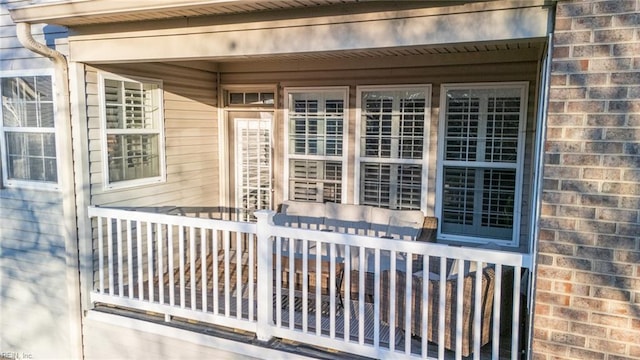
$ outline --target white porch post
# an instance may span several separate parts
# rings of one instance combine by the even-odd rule
[[[263,341],[268,341],[272,338],[271,333],[271,328],[273,324],[273,260],[273,253],[271,233],[271,226],[274,225],[273,220],[274,212],[269,210],[259,210],[254,213],[257,219],[257,299],[257,328],[256,335],[258,340]]]

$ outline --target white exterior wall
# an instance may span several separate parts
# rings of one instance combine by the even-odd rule
[[[0,350],[3,356],[32,356],[32,358],[63,359],[73,358],[68,292],[66,280],[65,239],[64,223],[60,218],[62,212],[62,196],[60,190],[44,190],[10,187],[0,188],[0,269]],[[16,28],[9,15],[7,9],[27,1],[2,1],[0,8],[0,76],[18,76],[23,71],[51,70],[52,62],[22,47],[16,36]],[[66,30],[61,27],[34,25],[33,32],[36,40],[54,46],[56,50],[66,53]]]

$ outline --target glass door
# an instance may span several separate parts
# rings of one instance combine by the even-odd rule
[[[241,221],[251,221],[256,220],[252,212],[262,209],[272,209],[272,183],[273,179],[272,168],[271,136],[272,130],[271,118],[237,118],[234,120],[235,156],[235,204]]]

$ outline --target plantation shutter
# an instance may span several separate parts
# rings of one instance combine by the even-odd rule
[[[404,89],[400,90],[381,89],[362,91],[361,115],[360,160],[360,203],[380,207],[395,209],[421,209],[422,203],[424,140],[425,136],[427,100],[427,91],[416,89]]]
[[[303,201],[326,202],[341,202],[343,187],[343,162],[344,110],[345,96],[343,92],[330,91],[293,92],[290,94],[288,139],[289,143],[289,199]]]
[[[496,239],[511,240],[516,219],[516,203],[518,180],[518,145],[522,123],[522,107],[521,88],[509,89],[471,89],[449,90],[446,94],[445,136],[444,143],[442,215],[442,231],[446,233],[477,237],[490,237]]]

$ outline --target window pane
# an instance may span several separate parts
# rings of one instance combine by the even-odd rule
[[[396,184],[397,188],[397,200],[395,209],[410,209],[419,210],[421,207],[422,169],[421,165],[397,165],[398,171]]]
[[[108,150],[109,176],[109,181],[112,182],[137,179],[149,177],[155,177],[160,175],[158,148],[158,135],[118,135],[112,134],[107,136]]]
[[[341,202],[342,184],[342,162],[326,161],[324,164],[324,177],[325,181],[322,183],[323,187],[323,202]]]
[[[391,166],[387,164],[361,163],[360,196],[360,204],[389,208],[391,196],[391,184],[390,182]]]
[[[52,80],[51,76],[37,76],[36,81],[39,101],[44,102],[53,102],[53,95]]]
[[[21,110],[16,104],[12,103],[10,99],[6,99],[3,95],[2,104],[2,116],[3,114],[2,124],[7,127],[17,127],[22,126],[22,117]]]
[[[43,140],[41,134],[25,134],[27,141],[26,148],[27,146],[27,155],[32,156],[39,156],[43,155]]]
[[[274,93],[269,92],[267,93],[261,93],[260,95],[262,103],[267,104],[274,104]]]
[[[467,168],[451,168],[447,167],[444,170],[443,210],[443,219],[444,223],[471,225],[473,224],[474,206],[474,197],[475,171]]]
[[[361,163],[360,192],[360,203],[373,206],[394,209],[421,209],[422,167],[419,165],[365,163]]]
[[[362,102],[361,106],[362,114],[361,124],[362,128],[362,135],[360,142],[362,156],[367,157],[386,158],[423,159],[423,150],[426,103],[426,95],[424,91],[417,90],[395,91],[381,91],[366,91],[362,93]]]
[[[161,116],[159,113],[161,108],[160,99],[160,89],[157,84],[143,84],[142,114],[143,122],[141,127],[147,129],[154,129],[159,127],[157,121]]]
[[[290,191],[289,198],[293,200],[328,202],[340,202],[342,190],[342,163],[335,161],[320,161],[295,159],[290,161]]]
[[[290,94],[291,101],[289,117],[289,153],[301,155],[342,156],[343,141],[344,100],[335,98],[343,94],[301,93],[299,94]]]
[[[56,159],[54,158],[46,158],[44,159],[45,181],[53,182],[57,181],[57,176]]]
[[[480,102],[479,98],[471,98],[461,91],[452,91],[447,94],[447,107],[445,139],[446,143],[445,156],[445,160],[472,161],[476,159],[476,155],[478,142],[479,120],[479,114]]]
[[[105,79],[104,83],[105,99],[105,113],[106,125],[108,129],[153,129],[157,128],[156,118],[160,118],[160,90],[157,84],[146,84],[124,81],[118,81],[109,79]]]
[[[144,110],[143,106],[144,102],[143,91],[140,83],[123,82],[124,88],[123,92],[124,100],[124,127],[128,129],[137,129],[144,128]]]
[[[515,163],[517,158],[516,156],[518,140],[520,102],[520,98],[505,98],[491,97],[488,102],[487,127],[487,140],[485,157],[485,161],[494,162],[508,162]]]
[[[387,158],[391,157],[391,141],[393,125],[392,114],[393,99],[379,99],[367,99],[364,105],[366,112],[365,118],[363,119],[365,130],[363,149],[364,156],[371,157]]]
[[[8,177],[10,179],[49,182],[57,182],[57,175],[55,145],[55,135],[52,133],[30,133],[6,132],[7,151]]]
[[[37,77],[12,77],[2,78],[2,84],[1,88],[2,94],[3,118],[3,126],[12,127],[54,128],[54,118],[51,80],[51,76],[39,76]]]
[[[106,120],[106,124],[107,128],[112,129],[118,129],[123,127],[123,121],[124,117],[122,111],[122,107],[118,105],[106,105],[105,114]]]
[[[244,104],[244,93],[230,93],[229,96],[229,104],[234,105],[240,104]]]
[[[24,102],[21,104],[23,107],[25,116],[22,123],[24,124],[26,123],[25,127],[38,127],[39,122],[38,115],[38,104],[34,102]]]
[[[483,207],[482,226],[505,228],[509,229],[513,226],[514,208],[515,186],[515,170],[485,170],[484,173]]]
[[[259,94],[257,93],[246,93],[245,96],[245,102],[249,104],[256,103],[260,102],[259,101]]]
[[[398,157],[406,159],[421,159],[423,155],[423,146],[425,113],[425,99],[400,99],[400,106],[401,116],[400,120],[399,155]]]
[[[40,127],[51,128],[55,127],[54,126],[54,114],[53,103],[41,103],[40,106]]]

